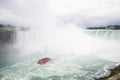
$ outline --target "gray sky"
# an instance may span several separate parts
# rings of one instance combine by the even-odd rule
[[[120,24],[120,5],[120,0],[0,0],[0,22],[2,23],[20,25],[43,25],[47,26],[46,23],[50,24],[50,20],[51,22],[52,23],[60,23],[65,24],[74,23],[80,26],[101,26],[113,24]]]

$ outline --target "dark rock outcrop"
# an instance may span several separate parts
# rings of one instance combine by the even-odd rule
[[[15,26],[7,25],[0,24],[0,53],[4,53],[2,52],[7,51],[7,48],[5,47],[7,47],[14,43],[16,38],[16,31]]]
[[[96,79],[95,77],[95,80],[120,80],[120,65],[117,66],[112,69],[110,69],[110,71],[111,73],[107,76]]]

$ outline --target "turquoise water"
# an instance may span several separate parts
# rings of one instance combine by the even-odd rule
[[[8,49],[0,54],[0,80],[94,80],[95,77],[99,77],[104,76],[109,74],[109,68],[111,68],[115,65],[120,63],[119,55],[120,51],[119,49],[120,31],[114,30],[116,31],[110,30],[95,30],[91,31],[87,30],[82,30],[82,33],[81,33],[75,37],[71,35],[68,39],[73,39],[70,37],[74,37],[74,39],[69,42],[65,42],[68,41],[65,37],[68,35],[64,36],[65,40],[63,38],[62,40],[66,43],[58,41],[61,43],[57,44],[59,43],[54,41],[59,40],[59,38],[50,39],[46,41],[42,38],[41,40],[40,36],[39,31],[19,32],[18,35],[19,33],[18,41],[14,42],[18,45],[11,45],[10,50]],[[47,56],[53,59],[47,63],[43,65],[37,64],[37,61],[41,58],[45,57]],[[49,45],[44,44],[42,44],[47,42]],[[78,36],[82,37],[83,38],[78,38]],[[57,46],[55,45],[59,45],[59,47]],[[60,35],[58,36],[61,38]],[[84,43],[84,44],[81,43],[85,42]],[[75,39],[77,38],[78,40]],[[53,41],[52,43],[50,42]]]

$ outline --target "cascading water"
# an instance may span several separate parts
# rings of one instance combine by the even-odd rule
[[[0,68],[0,79],[3,80],[94,80],[94,77],[98,77],[103,76],[109,74],[108,70],[107,69],[120,62],[119,56],[120,50],[119,51],[120,44],[119,46],[120,34],[119,36],[120,31],[106,30],[83,30],[79,28],[76,24],[72,23],[67,24],[63,25],[58,25],[56,20],[57,15],[54,14],[47,10],[46,5],[50,5],[46,1],[40,0],[41,1],[36,0],[28,2],[23,0],[17,3],[16,0],[10,0],[13,2],[12,3],[8,5],[5,9],[11,5],[10,9],[13,9],[14,14],[16,13],[15,17],[12,13],[10,16],[13,16],[15,19],[12,20],[16,22],[16,24],[20,24],[21,23],[25,25],[28,24],[30,25],[30,30],[26,31],[17,31],[17,36],[16,43],[14,46],[13,52],[8,52],[5,56],[0,56],[4,58],[4,59],[0,59],[0,63],[4,63],[5,64],[0,64],[1,67],[2,65],[4,66]],[[51,58],[53,59],[49,62],[43,65],[37,64],[37,61],[41,58],[46,57],[46,56]],[[21,21],[20,23],[19,23],[15,21],[17,19]],[[13,6],[14,2],[15,3],[19,5],[14,5],[14,9]],[[40,7],[38,3],[43,3]],[[28,11],[28,14],[26,14],[26,11]],[[35,8],[31,6],[33,6],[34,4]],[[3,61],[6,59],[6,62]],[[31,9],[33,10],[31,13]]]
[[[87,31],[89,35],[90,33],[90,35],[95,37],[99,37],[103,39],[106,39],[118,41],[120,40],[120,36],[119,32],[120,32],[119,30],[95,30],[89,31],[90,30],[86,31],[86,33]]]

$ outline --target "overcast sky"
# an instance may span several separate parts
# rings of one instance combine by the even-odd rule
[[[43,25],[50,22],[52,20],[51,24],[55,22],[59,24],[60,23],[65,24],[74,23],[80,26],[101,26],[115,24],[120,24],[120,0],[0,0],[0,23],[12,24],[19,25]]]

